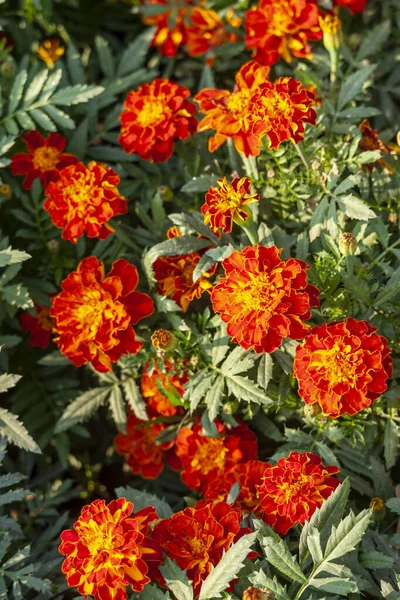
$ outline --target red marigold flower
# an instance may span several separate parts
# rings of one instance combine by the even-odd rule
[[[373,403],[387,388],[387,380],[392,376],[392,365],[391,352],[384,337],[377,335],[377,329],[366,322],[349,318],[342,322],[326,323],[311,330],[303,345],[299,345],[296,350],[294,365],[294,376],[299,380],[299,394],[307,404],[318,404],[326,415],[336,418],[344,414],[354,415]]]
[[[210,187],[205,197],[205,203],[201,209],[204,216],[204,220],[205,224],[209,225],[211,230],[215,232],[221,229],[223,233],[228,233],[232,231],[233,221],[242,222],[246,222],[250,214],[250,210],[246,206],[252,203],[260,201],[260,194],[251,194],[251,181],[246,177],[236,178],[229,184],[226,177],[218,180],[216,187]]]
[[[333,3],[339,6],[348,7],[353,14],[362,12],[365,8],[367,0],[333,0]]]
[[[191,302],[196,298],[200,298],[204,291],[210,290],[213,286],[209,279],[216,273],[217,265],[201,275],[194,283],[193,278],[193,273],[195,268],[206,249],[184,255],[159,257],[153,264],[154,274],[157,281],[156,292],[161,295],[165,296],[169,296],[186,312]],[[168,240],[180,236],[179,229],[175,226],[169,229],[167,233]]]
[[[338,473],[339,469],[335,466],[322,466],[322,459],[318,456],[311,453],[305,453],[291,452],[288,458],[279,459],[276,465],[267,467],[260,485],[256,486],[261,508],[264,512],[264,519],[278,534],[285,535],[297,523],[303,525],[322,504],[336,488],[340,483],[339,479],[330,476]]]
[[[18,153],[11,157],[11,169],[13,175],[26,175],[22,185],[26,189],[31,189],[34,180],[39,178],[43,187],[46,187],[51,181],[56,181],[59,175],[59,171],[77,162],[77,158],[70,154],[63,153],[67,140],[61,135],[51,132],[45,140],[37,130],[29,132],[21,138],[25,143],[27,147],[28,153]]]
[[[172,404],[166,396],[159,389],[160,384],[166,391],[178,396],[182,397],[184,393],[184,387],[188,380],[188,376],[186,372],[178,373],[170,361],[164,359],[164,372],[156,364],[151,374],[148,371],[149,363],[146,365],[142,376],[141,385],[142,394],[152,415],[157,416],[161,415],[166,416],[172,416],[176,414],[182,414],[183,411],[182,407]]]
[[[168,57],[175,56],[177,50],[185,44],[187,40],[187,32],[184,17],[188,8],[184,7],[178,8],[163,10],[162,6],[168,6],[167,0],[144,0],[143,6],[160,5],[160,13],[150,16],[144,16],[142,20],[147,25],[155,26],[156,30],[152,41],[152,45],[158,48],[161,54]]]
[[[228,138],[232,138],[236,149],[247,156],[251,155],[256,156],[260,153],[262,134],[259,133],[258,128],[260,121],[252,107],[252,99],[259,86],[267,80],[270,69],[266,66],[262,66],[253,60],[244,64],[234,78],[236,83],[233,91],[208,88],[201,90],[194,98],[199,105],[201,112],[206,115],[198,125],[198,131],[205,131],[211,129],[217,131],[209,140],[209,149],[212,153],[221,146]]]
[[[303,87],[300,82],[291,77],[282,77],[273,83],[268,81],[259,86],[252,99],[252,109],[256,112],[259,122],[257,129],[260,136],[267,135],[270,141],[271,148],[278,149],[281,142],[291,139],[295,144],[304,139],[305,123],[315,125],[317,114],[312,107],[316,101],[314,94],[308,89]]]
[[[254,50],[257,59],[264,64],[275,64],[281,57],[287,62],[292,62],[292,55],[298,58],[311,58],[311,47],[308,41],[321,40],[322,34],[318,19],[319,12],[316,0],[259,0],[258,5],[247,12],[245,24],[246,32],[245,44],[250,49]]]
[[[191,428],[185,427],[181,428],[176,439],[176,453],[182,462],[183,470],[181,474],[182,481],[192,490],[200,490],[203,494],[210,484],[214,485],[220,479],[224,479],[226,474],[235,466],[240,463],[257,458],[258,449],[257,438],[245,423],[238,421],[238,425],[230,429],[223,423],[216,420],[215,423],[219,437],[210,437],[203,435],[203,430],[199,417]]]
[[[136,267],[122,258],[114,262],[109,273],[105,276],[104,264],[95,257],[86,257],[79,265],[76,272],[72,272],[62,283],[63,291],[53,298],[51,314],[54,320],[54,330],[57,335],[55,340],[61,352],[77,366],[90,362],[97,371],[106,372],[112,369],[111,363],[119,360],[122,355],[136,354],[144,344],[137,340],[132,326],[155,311],[150,296],[134,290],[138,283],[138,275]]]
[[[156,441],[159,435],[164,431],[166,426],[162,423],[152,423],[152,420],[144,421],[137,418],[134,414],[130,414],[128,418],[126,434],[121,432],[115,438],[115,446],[118,453],[128,457],[126,462],[133,474],[137,474],[146,479],[156,479],[163,469],[166,461],[173,469],[180,470],[180,461],[177,459],[173,448],[174,442],[159,445]]]
[[[221,314],[221,318],[227,325],[227,331],[234,341],[246,349],[252,348],[255,352],[273,352],[282,344],[283,338],[303,339],[310,327],[303,322],[310,317],[310,308],[318,305],[319,290],[308,283],[306,273],[309,268],[304,261],[293,259],[281,260],[280,256],[281,250],[274,246],[268,247],[254,245],[232,253],[223,263],[226,277],[221,279],[212,291],[211,298],[214,310]]]
[[[126,587],[130,586],[134,592],[141,592],[150,579],[147,574],[150,566],[154,567],[161,562],[161,553],[154,541],[148,537],[149,525],[159,518],[154,508],[150,506],[132,514],[133,504],[124,498],[119,498],[106,505],[104,500],[97,500],[84,507],[79,518],[74,525],[74,529],[63,531],[60,536],[62,541],[58,551],[66,557],[62,566],[69,587],[75,587],[84,597],[93,596],[95,600],[126,600],[127,596]]]
[[[226,551],[243,535],[251,531],[247,528],[241,528],[241,511],[224,502],[215,503],[202,501],[194,507],[188,507],[172,516],[157,523],[152,533],[152,538],[161,548],[163,552],[177,563],[181,569],[187,570],[188,579],[193,582],[195,598],[199,594],[201,583],[219,562]],[[163,579],[159,572],[154,575],[163,585]]]
[[[124,103],[124,109],[121,115],[121,132],[119,138],[119,142],[127,154],[136,153],[142,158],[157,162],[167,161],[172,155],[175,141],[179,139],[183,140],[194,134],[197,126],[197,119],[193,116],[196,111],[195,105],[187,99],[190,95],[190,91],[185,87],[171,82],[167,79],[156,78],[153,82],[143,84],[135,91],[130,91]]]
[[[193,57],[202,55],[206,53],[211,49],[222,45],[229,42],[233,42],[237,40],[237,34],[227,31],[222,20],[214,10],[203,8],[198,6],[188,10],[188,20],[190,23],[186,29],[188,54]]]
[[[120,177],[114,170],[92,161],[87,167],[81,162],[67,167],[60,172],[56,182],[52,182],[47,186],[44,207],[49,213],[53,223],[57,227],[63,229],[62,238],[74,243],[86,233],[88,237],[104,240],[115,230],[107,223],[111,218],[119,214],[126,213],[128,201],[119,193],[117,186],[120,182]]]
[[[43,349],[48,347],[50,342],[53,329],[53,320],[50,316],[50,306],[40,306],[35,304],[36,315],[26,312],[21,315],[20,320],[23,331],[30,331],[29,343],[32,345]]]

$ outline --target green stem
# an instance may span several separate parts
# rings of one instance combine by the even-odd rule
[[[347,271],[349,276],[353,276],[353,267],[354,265],[353,256],[347,256],[346,259]]]
[[[256,161],[255,157],[251,156],[247,157],[245,155],[241,154],[242,159],[245,171],[247,176],[254,181],[258,181],[259,177]]]
[[[337,50],[334,49],[329,52],[331,69],[330,78],[331,86],[333,87],[337,80],[338,69],[339,63],[339,54]]]
[[[400,244],[400,239],[397,240],[397,241],[387,248],[375,259],[367,266],[367,271],[371,270],[375,265],[379,263],[382,258],[389,252]]]
[[[257,232],[256,227],[254,222],[253,222],[248,225],[243,225],[243,229],[247,235],[252,245],[260,243],[259,242],[258,236]]]
[[[300,147],[300,143],[296,143],[295,146],[296,150],[300,157],[304,165],[308,170],[310,167],[308,160],[303,152],[302,148]]]
[[[236,151],[232,138],[228,138],[227,140],[227,144],[229,160],[230,166],[232,170],[232,171],[237,172],[238,175],[240,175],[241,167],[239,157],[239,153]]]

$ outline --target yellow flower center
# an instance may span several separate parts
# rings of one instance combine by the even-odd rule
[[[205,543],[204,540],[198,537],[195,537],[188,540],[188,543],[191,549],[194,556],[203,555],[205,554],[207,548]]]
[[[162,121],[165,115],[165,106],[161,100],[150,99],[152,100],[145,102],[142,108],[137,117],[139,124],[144,127],[147,127],[151,125],[155,125]]]
[[[310,476],[303,474],[298,475],[295,481],[285,482],[278,486],[280,491],[285,497],[285,503],[289,503],[292,497],[297,495],[301,493],[305,485],[309,486],[310,482]]]
[[[225,457],[228,450],[224,445],[223,440],[214,438],[209,438],[203,443],[199,444],[191,462],[191,466],[197,470],[201,470],[202,473],[206,475],[216,467],[221,470],[222,470],[225,464]]]
[[[282,117],[288,119],[290,119],[293,113],[293,107],[289,96],[280,92],[274,91],[271,90],[268,94],[262,97],[262,101],[263,107],[273,118],[278,117]]]
[[[246,89],[242,90],[231,94],[227,100],[227,106],[230,112],[235,113],[241,113],[245,112],[248,106],[250,97],[250,90]]]
[[[273,3],[272,17],[268,27],[269,31],[278,37],[283,37],[289,33],[293,33],[293,24],[295,17],[292,5],[292,2],[285,0],[280,0]]]
[[[83,540],[89,551],[91,556],[94,557],[100,552],[105,552],[109,554],[115,554],[114,535],[114,528],[110,526],[110,522],[104,524],[106,527],[108,524],[107,531],[104,531],[103,527],[91,520],[85,527],[86,531]]]
[[[34,168],[39,170],[43,172],[46,171],[50,171],[56,169],[59,158],[60,152],[56,147],[48,146],[43,146],[34,150],[32,159]]]
[[[236,208],[240,207],[243,203],[244,198],[242,193],[237,191],[230,185],[226,185],[220,190],[223,195],[221,198],[221,204],[225,205],[229,208]]]
[[[284,293],[283,289],[277,290],[276,285],[271,280],[271,275],[267,273],[258,273],[254,274],[249,274],[252,279],[238,283],[238,285],[243,285],[243,288],[238,290],[238,304],[240,303],[243,312],[247,312],[255,310],[268,310],[272,313],[274,308],[278,305]]]
[[[346,383],[353,387],[357,381],[356,370],[360,360],[359,353],[352,348],[352,346],[335,343],[332,349],[326,350],[319,350],[314,352],[312,358],[310,365],[318,370],[323,372],[324,378],[328,379],[330,386],[340,383]]]
[[[125,308],[120,302],[107,298],[105,293],[95,289],[87,292],[82,298],[82,302],[74,311],[73,317],[79,323],[78,327],[85,331],[85,340],[91,340],[95,339],[101,327],[108,321],[115,323],[120,323],[127,315]],[[105,333],[105,335],[109,335],[109,328],[107,325]]]
[[[341,21],[337,13],[329,14],[323,17],[319,17],[319,23],[322,30],[324,34],[334,35],[340,32],[341,28]]]

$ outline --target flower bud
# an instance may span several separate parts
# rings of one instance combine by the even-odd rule
[[[348,232],[344,232],[339,239],[339,249],[343,256],[350,256],[354,255],[357,248],[357,241],[353,234]]]
[[[271,591],[266,588],[262,588],[248,587],[243,593],[242,600],[275,600],[275,595]]]
[[[16,70],[16,66],[14,61],[12,60],[5,60],[1,65],[0,69],[0,73],[4,78],[11,79],[15,76]]]
[[[305,404],[304,409],[303,407],[304,415],[307,418],[311,418],[317,415],[321,412],[321,407],[317,404]]]
[[[223,406],[223,410],[227,415],[231,415],[235,414],[239,407],[239,402],[237,401],[227,401]]]
[[[174,334],[166,330],[162,329],[157,329],[159,330],[154,331],[151,337],[151,342],[154,347],[159,350],[166,351],[171,351],[175,349],[178,340]]]
[[[267,170],[267,176],[268,180],[271,180],[275,178],[276,174],[275,169],[271,167],[270,166]]]
[[[242,218],[239,213],[237,210],[233,215],[233,221],[238,225],[241,227],[246,226],[253,222],[253,218],[252,211],[250,207],[243,204],[240,208],[240,212],[242,212],[246,214],[247,215],[246,219]]]
[[[59,246],[59,241],[54,239],[48,241],[47,246],[50,251],[55,252],[58,250]]]
[[[319,17],[320,26],[323,32],[323,40],[324,46],[328,52],[336,51],[340,48],[341,44],[341,22],[337,10],[332,11],[334,12],[329,12],[324,15]]]
[[[374,512],[380,512],[384,510],[385,504],[383,500],[381,498],[377,497],[373,497],[370,502],[369,507],[373,509]]]
[[[11,187],[7,184],[3,184],[1,185],[0,186],[0,197],[7,200],[11,198],[12,194],[12,192]]]
[[[168,201],[172,199],[173,197],[173,193],[171,189],[167,186],[166,185],[162,185],[158,187],[158,193],[160,197],[163,201]]]

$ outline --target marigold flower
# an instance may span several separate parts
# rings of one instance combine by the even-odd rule
[[[177,458],[173,449],[174,442],[164,444],[160,444],[156,441],[159,435],[164,431],[166,426],[162,423],[152,423],[152,420],[147,421],[143,421],[137,418],[134,414],[130,414],[128,418],[126,433],[120,432],[116,437],[114,443],[118,453],[127,457],[126,461],[133,474],[137,474],[146,479],[156,479],[163,469],[166,461],[174,469],[179,470],[180,466],[180,462]]]
[[[156,47],[164,56],[169,57],[176,56],[177,50],[185,44],[187,40],[187,29],[185,25],[184,18],[187,10],[186,6],[178,8],[163,10],[162,6],[168,6],[168,0],[146,0],[143,2],[144,6],[160,5],[160,13],[150,16],[144,16],[142,19],[145,24],[155,26],[156,30],[151,44]]]
[[[320,14],[319,19],[320,26],[323,32],[323,38],[324,46],[329,52],[339,50],[341,43],[341,21],[338,12],[338,8],[337,8],[324,14]]]
[[[243,535],[251,531],[247,528],[241,528],[241,511],[224,502],[215,503],[202,501],[192,508],[188,507],[172,516],[157,523],[152,534],[152,538],[161,548],[164,553],[176,562],[181,569],[185,569],[189,578],[193,583],[195,598],[199,593],[202,582],[212,570],[220,561],[224,553]],[[165,583],[159,572],[154,574],[161,584]]]
[[[227,31],[222,20],[214,10],[196,6],[188,11],[188,20],[190,24],[186,29],[188,54],[194,57],[202,55],[206,53],[211,49],[222,45],[229,42],[233,42],[237,40],[236,34]]]
[[[198,126],[198,131],[205,131],[211,129],[217,131],[209,140],[209,149],[212,153],[221,146],[228,138],[232,138],[236,149],[247,156],[251,155],[256,156],[260,153],[262,134],[258,130],[260,120],[254,112],[252,105],[252,99],[260,85],[266,81],[270,71],[269,67],[260,65],[253,60],[244,64],[235,76],[235,86],[233,91],[208,88],[201,90],[194,98],[199,105],[201,112],[206,115],[200,122]]]
[[[281,250],[274,246],[268,247],[256,245],[246,247],[241,252],[235,251],[222,263],[226,277],[221,279],[212,291],[211,298],[214,310],[220,314],[222,319],[227,325],[227,332],[234,342],[246,349],[252,348],[255,352],[273,352],[282,344],[283,338],[300,339],[304,338],[310,326],[304,323],[310,316],[310,307],[318,305],[319,289],[307,284],[306,272],[309,268],[305,262],[292,258],[282,261],[280,257]]]
[[[223,233],[228,233],[232,231],[233,220],[242,223],[247,221],[251,213],[246,206],[252,203],[260,201],[260,194],[251,194],[251,181],[246,177],[236,178],[229,184],[226,177],[218,180],[216,187],[210,187],[205,197],[205,203],[201,209],[204,216],[204,220],[205,224],[209,225],[211,230],[215,232],[221,229]]]
[[[44,41],[39,47],[37,53],[39,58],[46,64],[49,69],[53,69],[57,61],[64,55],[65,51],[65,47],[61,46],[60,41],[55,39],[50,39]]]
[[[179,139],[183,140],[194,134],[197,126],[197,119],[193,116],[196,111],[195,105],[187,99],[190,95],[190,91],[185,87],[171,82],[167,79],[156,78],[153,82],[143,84],[135,91],[130,91],[124,103],[124,109],[121,115],[121,132],[119,138],[119,142],[127,154],[136,153],[142,158],[157,162],[167,161],[172,155],[175,141]]]
[[[377,150],[385,154],[389,154],[391,151],[390,147],[379,138],[378,130],[372,128],[367,118],[360,125],[360,129],[362,137],[359,143],[359,148],[362,152]],[[379,163],[381,167],[387,169],[389,173],[393,174],[393,168],[388,162],[383,159],[379,159],[378,161],[366,164],[364,166],[368,171],[372,171]]]
[[[50,342],[53,329],[53,320],[50,315],[50,306],[40,306],[35,304],[36,314],[34,315],[28,312],[23,313],[20,318],[21,326],[24,331],[30,331],[29,343],[33,346],[41,348],[47,348]]]
[[[341,253],[345,256],[350,256],[354,255],[358,245],[357,240],[353,234],[349,232],[344,232],[340,237],[338,241],[338,246]]]
[[[278,534],[285,535],[297,523],[303,525],[322,504],[336,488],[340,483],[339,479],[331,476],[338,473],[339,469],[335,466],[322,466],[322,459],[318,456],[311,453],[305,453],[291,452],[288,458],[279,459],[276,465],[267,467],[260,485],[256,486],[261,507],[264,512],[264,521],[271,525]]]
[[[151,336],[151,342],[154,347],[158,350],[165,352],[171,351],[175,349],[178,342],[177,337],[171,332],[163,329],[155,330]]]
[[[0,187],[0,196],[4,197],[2,198],[5,199],[10,199],[12,195],[12,190],[10,185],[6,184],[1,184]]]
[[[387,388],[387,380],[392,376],[392,367],[391,352],[384,337],[377,335],[377,329],[366,322],[349,318],[342,322],[326,323],[311,330],[303,345],[299,345],[296,350],[294,364],[294,375],[299,381],[299,394],[307,404],[319,404],[324,414],[336,418],[344,414],[354,415],[373,403]]]
[[[133,504],[124,498],[119,498],[106,505],[104,500],[97,500],[84,507],[72,530],[64,530],[61,534],[60,553],[66,557],[62,566],[62,571],[66,576],[69,587],[76,587],[79,593],[85,596],[93,596],[95,600],[127,600],[127,586],[131,586],[133,591],[141,592],[150,579],[147,574],[150,566],[154,567],[161,562],[161,554],[155,542],[147,536],[149,532],[149,525],[159,518],[154,508],[150,506],[132,514]]]
[[[172,416],[183,412],[182,407],[172,404],[168,398],[159,390],[159,384],[167,391],[182,398],[185,389],[184,387],[188,380],[188,376],[186,372],[178,373],[170,361],[164,359],[164,371],[161,371],[156,363],[151,374],[147,371],[149,362],[145,367],[142,377],[141,384],[142,393],[143,397],[146,401],[152,415],[157,416],[161,415],[166,416]]]
[[[361,12],[365,9],[366,3],[367,0],[333,0],[333,3],[339,6],[348,7],[353,14]]]
[[[67,167],[60,172],[56,182],[52,182],[47,186],[44,207],[49,213],[53,223],[57,227],[63,229],[62,238],[76,244],[78,238],[85,234],[92,238],[106,239],[114,230],[108,223],[111,218],[119,214],[126,213],[128,201],[119,193],[117,186],[120,182],[120,177],[114,170],[92,161],[87,167],[81,162]]]
[[[243,593],[242,600],[275,600],[275,596],[273,592],[272,592],[266,588],[262,588],[248,587]]]
[[[369,507],[373,509],[374,512],[380,512],[384,510],[385,506],[385,502],[379,497],[373,497],[370,502]]]
[[[202,435],[203,431],[199,417],[191,428],[185,427],[181,428],[176,439],[176,453],[182,462],[183,470],[181,474],[182,481],[192,490],[200,490],[203,494],[210,485],[214,485],[228,473],[238,464],[257,458],[258,449],[257,438],[244,422],[237,421],[238,425],[230,429],[220,421],[215,421],[219,437],[210,437]]]
[[[194,282],[193,279],[193,273],[201,257],[207,249],[202,249],[204,250],[183,255],[159,257],[153,264],[154,275],[157,281],[156,292],[161,295],[165,296],[169,296],[186,312],[191,302],[196,298],[200,298],[204,291],[209,291],[212,287],[210,279],[215,273],[217,265],[205,272]],[[167,235],[168,239],[181,236],[178,229],[175,225],[169,229]]]
[[[77,158],[70,154],[63,153],[67,140],[61,135],[51,132],[45,140],[37,130],[29,132],[21,138],[25,143],[27,147],[28,153],[18,153],[11,157],[11,167],[13,175],[26,175],[22,187],[26,189],[31,189],[33,182],[36,178],[40,178],[41,183],[44,188],[51,182],[57,180],[60,170],[77,162]]]
[[[273,83],[268,81],[259,86],[252,99],[252,108],[260,122],[257,127],[258,135],[262,136],[266,134],[269,139],[271,148],[278,149],[281,142],[291,139],[295,144],[304,139],[305,123],[315,125],[317,115],[313,107],[316,102],[314,94],[308,89],[303,87],[300,82],[291,77],[282,77]]]
[[[77,366],[90,362],[97,371],[106,372],[112,369],[111,363],[118,361],[121,355],[136,354],[144,344],[137,340],[132,326],[155,311],[150,296],[134,290],[138,283],[138,275],[136,267],[122,258],[114,262],[109,273],[105,276],[104,264],[93,256],[81,261],[76,272],[72,272],[62,283],[63,291],[53,298],[51,314],[54,320],[54,329],[57,335],[55,340],[61,352]]]
[[[246,34],[245,43],[248,48],[254,50],[256,58],[264,64],[275,64],[281,57],[289,64],[292,60],[292,56],[311,59],[311,47],[309,42],[322,39],[322,33],[318,19],[319,12],[316,0],[259,0],[258,5],[247,12],[245,22]]]

